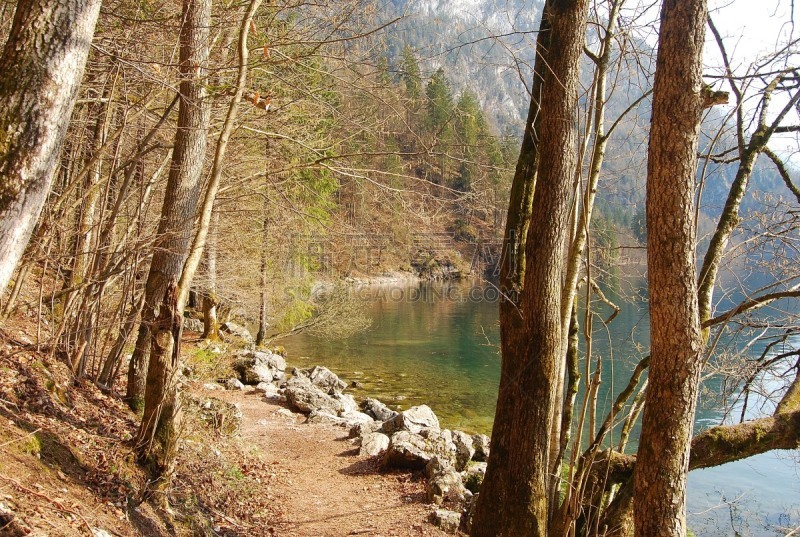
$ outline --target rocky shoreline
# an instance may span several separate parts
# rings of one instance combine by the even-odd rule
[[[288,368],[284,354],[280,350],[240,350],[232,365],[238,377],[219,380],[218,384],[205,385],[207,389],[256,390],[269,400],[285,402],[291,410],[306,416],[306,423],[321,423],[345,428],[359,456],[376,457],[381,468],[421,472],[426,476],[427,501],[435,506],[431,519],[445,531],[469,530],[472,511],[485,471],[490,448],[488,436],[441,428],[437,415],[425,404],[397,412],[377,399],[367,397],[359,403],[347,390],[349,384],[323,366],[300,369]],[[214,399],[204,404],[216,416],[220,411]],[[236,422],[237,408],[230,408],[226,420]]]

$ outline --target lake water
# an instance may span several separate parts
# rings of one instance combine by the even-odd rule
[[[369,329],[345,339],[329,340],[304,334],[283,340],[291,364],[300,366],[325,365],[348,381],[358,381],[362,387],[354,390],[354,395],[375,397],[398,409],[425,403],[432,407],[444,427],[490,434],[500,374],[499,335],[497,293],[491,286],[423,283],[409,286],[384,286],[351,288],[352,295],[362,303],[372,322]],[[798,451],[767,454],[715,468],[695,471],[690,474],[688,499],[689,525],[696,535],[782,536],[800,525],[800,469]],[[633,366],[648,349],[648,322],[642,282],[634,282],[618,293],[607,292],[608,297],[623,308],[620,313],[608,326],[596,319],[593,340],[594,355],[602,357],[603,388],[598,399],[598,419],[603,420],[603,409],[627,382]],[[722,402],[710,396],[701,400],[696,421],[697,430],[718,424],[723,417]],[[710,395],[719,390],[713,378],[705,384]],[[604,317],[603,304],[596,307]]]

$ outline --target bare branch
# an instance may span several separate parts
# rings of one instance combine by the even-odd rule
[[[734,308],[722,314],[707,320],[701,325],[705,329],[718,324],[726,322],[735,316],[765,305],[779,299],[786,298],[795,298],[800,297],[800,285],[797,285],[786,291],[771,293],[742,302]]]

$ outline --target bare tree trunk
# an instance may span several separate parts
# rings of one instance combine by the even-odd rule
[[[218,211],[213,211],[205,252],[208,277],[208,288],[203,300],[203,320],[204,328],[202,338],[214,341],[220,340],[219,328],[219,324],[217,316],[217,307],[219,303],[219,299],[217,295],[217,271],[216,267],[217,257],[217,244],[219,220],[219,215]]]
[[[183,0],[180,46],[181,99],[172,160],[158,231],[158,243],[153,256],[145,289],[146,294],[142,325],[149,328],[151,341],[144,401],[144,416],[137,438],[138,459],[145,464],[152,477],[148,491],[160,494],[169,484],[174,458],[180,419],[180,407],[178,397],[179,356],[182,316],[179,306],[179,282],[189,252],[193,226],[200,190],[210,112],[205,83],[209,46],[210,0]]]
[[[636,536],[686,536],[685,504],[686,478],[689,467],[689,451],[702,362],[702,344],[698,308],[695,248],[694,195],[699,127],[703,108],[702,55],[707,9],[705,0],[666,0],[662,6],[659,45],[654,86],[652,116],[648,160],[647,195],[647,235],[651,330],[651,356],[648,387],[634,481],[634,519]]]
[[[0,59],[0,293],[4,292],[29,240],[49,192],[59,153],[83,74],[101,2],[97,0],[19,0],[10,35]]]
[[[252,19],[262,0],[251,0],[247,11],[241,22],[238,51],[239,55],[237,83],[218,141],[214,157],[211,174],[200,212],[198,228],[194,238],[181,274],[178,286],[178,308],[181,312],[185,305],[191,283],[200,261],[205,245],[211,222],[216,195],[220,184],[225,157],[229,140],[233,130],[238,112],[238,107],[245,89],[249,51],[247,45],[247,39]]]
[[[520,309],[513,313],[522,318],[508,326],[508,315],[501,321],[503,358],[500,385],[492,439],[492,452],[478,503],[472,534],[476,536],[547,536],[550,513],[549,497],[550,473],[549,449],[558,361],[564,360],[561,342],[561,283],[570,193],[576,162],[576,129],[575,122],[581,54],[583,50],[588,4],[586,0],[550,1],[545,4],[540,35],[548,35],[537,55],[537,64],[548,67],[539,71],[542,75],[538,148],[537,179],[525,249],[524,284],[519,301]],[[520,160],[527,157],[521,152]]]
[[[607,79],[616,33],[617,22],[624,0],[614,0],[610,6],[609,18],[604,29],[605,35],[600,43],[597,55],[586,52],[595,64],[594,81],[591,89],[593,106],[586,120],[590,124],[593,139],[590,164],[586,185],[580,204],[574,203],[578,212],[573,235],[568,238],[569,242],[561,304],[561,327],[571,326],[571,317],[576,307],[575,302],[578,286],[578,278],[588,239],[596,194],[610,133],[605,132],[606,94]],[[562,351],[567,359],[558,362],[556,376],[555,408],[551,441],[551,472],[555,477],[551,489],[552,502],[557,503],[561,489],[561,473],[562,463],[568,442],[567,438],[571,433],[573,407],[578,383],[572,385],[573,394],[565,394],[566,363],[573,361],[570,355],[569,330],[562,330]],[[587,132],[584,144],[591,138]],[[564,405],[560,408],[558,402],[564,400]],[[587,272],[587,280],[591,278]]]
[[[65,303],[70,303],[74,300],[80,300],[80,306],[76,310],[73,317],[63,319],[68,325],[66,337],[66,348],[74,375],[79,378],[84,376],[86,367],[86,353],[92,338],[91,311],[99,297],[95,295],[92,284],[86,288],[81,288],[90,277],[93,261],[93,248],[98,225],[97,209],[100,198],[100,187],[103,165],[102,147],[106,141],[110,111],[108,100],[112,92],[104,92],[106,99],[89,105],[89,116],[94,122],[90,143],[85,160],[90,161],[91,172],[86,175],[82,182],[81,203],[77,220],[73,263],[67,286],[72,289],[65,299]]]
[[[121,360],[124,347],[129,337],[142,310],[144,303],[144,295],[142,294],[138,299],[132,300],[128,314],[125,321],[118,334],[115,342],[106,358],[100,375],[98,379],[98,384],[108,387],[113,386],[115,377],[113,373],[119,369],[119,364]],[[135,289],[132,289],[131,296],[135,296]]]
[[[140,410],[143,404],[144,388],[146,373],[146,366],[149,355],[149,345],[150,329],[148,323],[140,322],[135,347],[128,368],[125,400],[129,407],[136,411]],[[136,173],[140,180],[140,207],[133,220],[128,226],[125,232],[125,236],[129,236],[136,228],[141,226],[143,208],[148,206],[154,190],[154,185],[157,180],[172,161],[173,151],[169,150],[161,164],[147,181],[144,180],[144,168],[138,166]],[[139,264],[137,259],[136,267]]]
[[[146,365],[149,357],[150,333],[150,326],[142,320],[140,323],[134,348],[130,361],[127,374],[127,378],[125,402],[132,410],[137,411],[141,410],[144,404],[144,395],[146,376]]]

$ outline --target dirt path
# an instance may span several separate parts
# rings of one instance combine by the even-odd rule
[[[268,401],[254,392],[216,392],[212,395],[238,404],[243,412],[242,437],[260,449],[267,461],[280,461],[280,475],[270,483],[269,493],[282,505],[282,516],[271,523],[277,535],[297,537],[327,537],[359,535],[377,537],[445,536],[444,532],[430,524],[428,518],[434,507],[425,504],[424,481],[411,474],[379,471],[375,458],[359,457],[354,445],[349,442],[346,429],[322,424],[304,424],[305,416],[291,413],[280,403]]]

